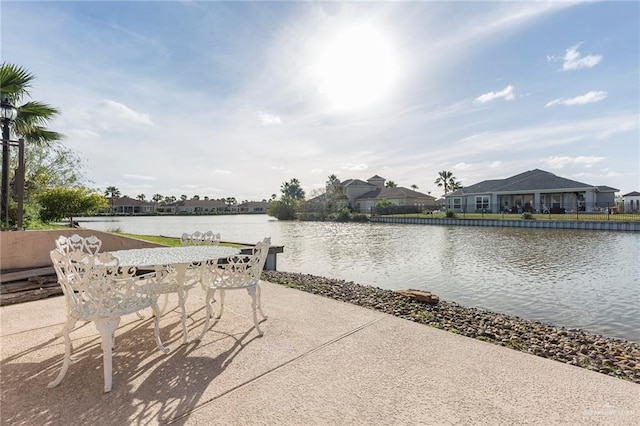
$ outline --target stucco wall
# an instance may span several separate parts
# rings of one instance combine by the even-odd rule
[[[84,237],[94,235],[101,239],[103,243],[101,250],[108,251],[138,248],[155,247],[161,245],[145,241],[118,236],[114,234],[92,230],[71,229],[65,230],[23,231],[0,232],[0,270],[4,271],[8,270],[51,266],[50,251],[55,248],[55,240],[61,235],[68,236],[78,234]]]

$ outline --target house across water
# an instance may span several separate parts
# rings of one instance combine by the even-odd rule
[[[607,186],[592,185],[561,177],[539,169],[535,169],[514,176],[503,179],[486,180],[457,190],[446,195],[445,200],[446,207],[456,212],[481,213],[498,213],[502,212],[517,213],[529,212],[534,213],[598,212],[608,212],[615,207],[615,193],[620,190]]]

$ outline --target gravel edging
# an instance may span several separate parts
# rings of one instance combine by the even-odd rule
[[[440,301],[436,306],[415,301],[392,290],[357,284],[353,282],[316,276],[308,274],[273,271],[263,271],[262,279],[311,293],[376,310],[402,318],[524,352],[577,366],[640,384],[640,344],[606,337],[590,333],[580,329],[568,329],[507,315],[462,306],[455,303]]]

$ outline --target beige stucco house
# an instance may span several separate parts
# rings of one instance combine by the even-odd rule
[[[327,182],[326,190],[325,194],[316,198],[321,198],[326,202],[334,202],[338,204],[337,208],[344,207],[348,207],[357,212],[366,213],[371,212],[376,203],[385,199],[398,206],[408,206],[421,207],[422,209],[435,207],[435,197],[406,188],[402,187],[387,187],[385,178],[376,175],[364,181],[359,179],[348,179],[344,181]],[[334,194],[328,198],[327,194]]]

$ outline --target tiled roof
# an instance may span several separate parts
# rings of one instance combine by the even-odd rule
[[[344,187],[348,186],[349,185],[355,185],[374,186],[367,182],[357,179],[348,179],[341,183],[341,185]]]
[[[528,191],[558,189],[589,189],[596,186],[557,176],[549,172],[538,169],[534,169],[505,179],[487,180],[458,190],[446,195],[450,196],[475,194],[495,192],[507,192]],[[604,192],[613,191],[618,190],[610,187],[602,186],[597,189]]]
[[[615,192],[619,191],[618,189],[602,185],[604,186],[596,186],[597,190],[601,192]]]
[[[634,191],[623,195],[623,197],[640,196],[640,192],[636,191]]]
[[[362,195],[357,198],[358,200],[363,199],[380,199],[385,198],[389,199],[410,198],[432,198],[436,199],[429,195],[414,191],[410,189],[402,187],[380,187],[382,188],[377,188]]]
[[[154,204],[149,202],[145,202],[126,196],[122,196],[124,197],[117,198],[113,198],[111,201],[111,205],[115,207],[118,206],[153,206]]]
[[[177,206],[190,207],[224,207],[227,205],[225,202],[218,200],[181,200],[167,205],[172,206],[179,207]]]

